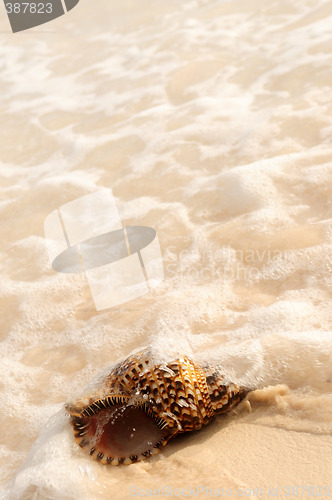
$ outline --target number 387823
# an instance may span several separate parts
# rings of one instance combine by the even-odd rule
[[[52,3],[39,3],[27,2],[17,3],[19,2],[12,3],[8,2],[4,5],[6,6],[6,10],[8,14],[39,14],[52,13]]]

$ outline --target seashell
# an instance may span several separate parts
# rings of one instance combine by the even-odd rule
[[[228,381],[218,368],[208,365],[201,366],[195,363],[188,357],[182,357],[171,362],[155,364],[149,348],[126,357],[122,363],[117,363],[95,393],[65,405],[74,429],[75,440],[84,451],[103,464],[131,464],[157,453],[170,439],[178,434],[199,429],[210,422],[216,415],[227,412],[240,402],[247,394],[248,390]]]

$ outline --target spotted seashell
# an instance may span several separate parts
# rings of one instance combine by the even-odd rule
[[[84,451],[103,464],[130,464],[156,454],[171,438],[180,433],[196,430],[207,424],[218,414],[226,412],[232,408],[244,398],[248,391],[244,388],[230,382],[223,376],[218,368],[207,365],[200,366],[187,357],[182,357],[171,362],[155,364],[149,350],[145,350],[130,356],[113,368],[97,392],[90,396],[75,401],[66,405],[74,431],[75,440]]]

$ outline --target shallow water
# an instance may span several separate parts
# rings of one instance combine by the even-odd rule
[[[259,442],[274,447],[290,444],[288,431],[298,431],[300,449],[316,460],[313,447],[332,459],[332,370],[331,311],[332,167],[331,155],[332,5],[329,1],[240,0],[218,1],[102,1],[82,0],[74,10],[55,21],[25,33],[10,34],[7,18],[0,17],[1,77],[0,175],[2,235],[1,246],[0,388],[3,411],[1,417],[1,466],[2,498],[23,499],[130,498],[129,485],[145,488],[187,484],[250,485],[258,472],[251,468],[260,454],[248,451]],[[149,344],[174,356],[178,353],[221,362],[236,381],[259,388],[251,397],[252,413],[244,406],[231,418],[221,419],[199,433],[169,444],[161,454],[149,461],[127,467],[105,468],[91,461],[76,447],[62,404],[78,395],[100,370],[136,348]],[[155,291],[115,308],[97,312],[84,274],[57,274],[50,267],[44,236],[44,219],[54,208],[103,187],[112,188],[123,224],[146,225],[157,230],[164,262],[165,280]],[[271,478],[276,482],[281,472],[274,470],[268,447],[260,449]],[[332,481],[326,460],[319,471],[312,467],[313,480]],[[283,477],[299,478],[289,455],[284,457]],[[237,453],[238,461],[228,465],[226,447]],[[236,441],[232,433],[236,425],[244,440]]]

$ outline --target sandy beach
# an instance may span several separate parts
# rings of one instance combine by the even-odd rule
[[[332,496],[332,317],[331,313],[332,189],[332,34],[332,5],[330,1],[238,0],[100,1],[82,0],[69,13],[42,26],[13,35],[4,9],[0,18],[1,74],[0,162],[1,260],[0,396],[3,410],[0,419],[0,498],[6,500],[123,500],[146,497],[211,498],[307,498]],[[171,441],[160,454],[130,466],[105,467],[84,454],[76,443],[63,404],[79,396],[95,375],[133,350],[149,345],[173,358],[184,355],[222,365],[235,382],[254,389],[242,403],[198,432],[185,434]],[[103,189],[111,189],[123,225],[152,227],[158,234],[165,278],[157,287],[128,302],[97,311],[86,274],[57,272],[51,266],[44,231],[45,219],[60,207]]]

